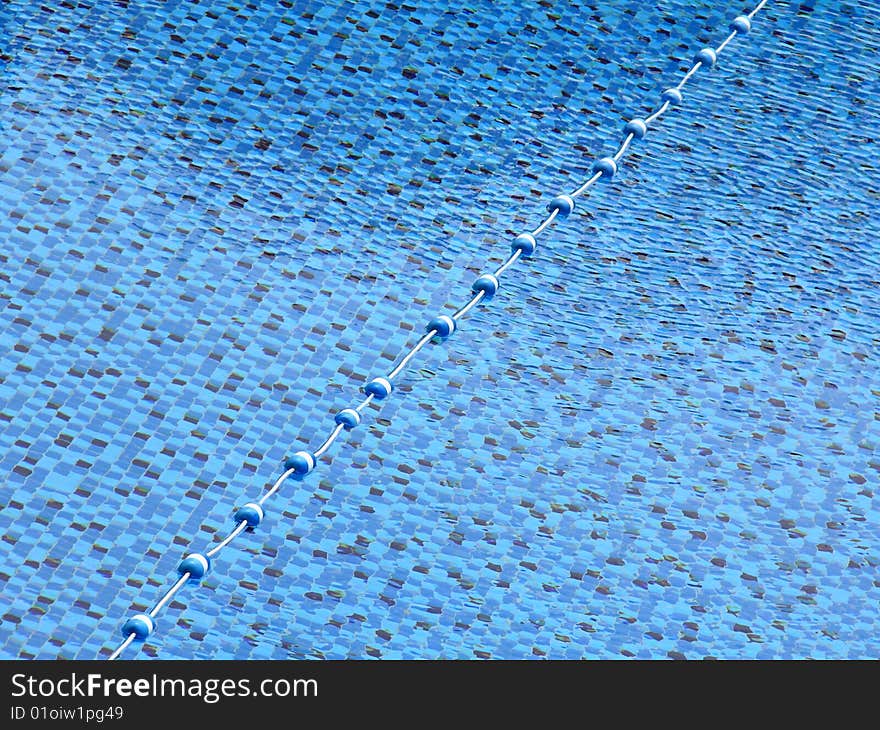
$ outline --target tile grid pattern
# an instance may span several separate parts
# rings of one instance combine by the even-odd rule
[[[864,658],[880,656],[880,327],[880,167],[880,25],[874,0],[805,0],[767,4],[754,43],[738,43],[705,83],[687,85],[687,112],[670,115],[626,154],[626,169],[576,210],[577,225],[557,225],[537,256],[505,273],[502,293],[469,313],[450,340],[421,353],[361,427],[336,442],[313,475],[274,494],[267,523],[229,549],[196,589],[180,590],[159,617],[159,629],[126,659],[476,658]],[[707,0],[476,1],[452,12],[445,3],[384,0],[162,0],[38,3],[10,0],[0,7],[5,38],[0,122],[9,143],[0,151],[0,558],[0,656],[21,659],[107,657],[124,618],[147,610],[169,585],[182,556],[218,543],[251,486],[273,484],[288,453],[314,447],[361,384],[390,367],[418,336],[412,323],[452,311],[448,297],[506,259],[511,241],[557,191],[574,190],[623,121],[649,115],[661,79],[681,79],[695,50],[716,44],[730,8]]]

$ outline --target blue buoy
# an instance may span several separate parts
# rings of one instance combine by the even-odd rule
[[[605,157],[596,161],[593,166],[593,171],[601,173],[603,179],[610,179],[617,173],[617,163],[612,157]]]
[[[149,616],[145,614],[138,614],[129,618],[122,626],[122,633],[126,638],[134,633],[136,640],[142,641],[151,635],[155,629],[155,625],[153,619]]]
[[[455,330],[456,325],[454,320],[447,315],[440,315],[430,320],[426,327],[426,332],[434,331],[436,336],[442,338],[448,338]]]
[[[365,386],[364,390],[368,395],[372,395],[377,399],[383,399],[389,396],[392,391],[392,386],[389,380],[384,377],[376,377]]]
[[[490,299],[495,295],[499,287],[499,280],[492,274],[484,274],[474,281],[471,288],[474,293],[483,292],[485,299]]]
[[[334,418],[336,424],[342,424],[346,430],[351,430],[360,424],[361,418],[359,413],[355,409],[347,408],[337,412]]]
[[[559,216],[564,217],[568,216],[574,209],[574,200],[568,195],[558,195],[551,200],[547,207],[548,211],[557,211]]]
[[[181,575],[188,573],[191,579],[199,580],[207,574],[210,568],[210,559],[205,555],[198,553],[194,553],[185,557],[178,566],[178,574]]]
[[[248,528],[254,528],[258,526],[264,518],[264,512],[261,505],[252,502],[239,507],[234,514],[234,519],[236,523],[247,522]]]
[[[662,101],[668,102],[671,107],[681,103],[683,98],[681,92],[675,88],[669,88],[662,92],[661,97]]]
[[[523,256],[527,257],[533,254],[537,245],[535,237],[529,233],[522,233],[515,238],[511,245],[511,251],[521,251]]]
[[[315,460],[313,454],[303,451],[296,453],[285,461],[285,470],[293,469],[296,474],[303,475],[310,473],[315,468]]]
[[[624,130],[626,134],[632,134],[635,139],[643,139],[647,132],[647,125],[645,121],[641,119],[631,119],[626,125]]]
[[[751,23],[749,18],[745,16],[738,16],[730,23],[730,30],[745,34],[749,33],[751,27]]]
[[[697,53],[694,60],[700,62],[705,68],[711,68],[715,65],[717,58],[715,51],[710,48],[704,48]]]

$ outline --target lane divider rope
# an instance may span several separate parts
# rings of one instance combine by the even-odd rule
[[[623,140],[615,154],[596,160],[592,167],[592,176],[571,193],[557,195],[550,201],[544,220],[530,232],[521,233],[512,241],[510,256],[492,273],[483,273],[472,283],[472,297],[451,315],[441,314],[428,321],[424,334],[386,375],[375,377],[364,386],[364,397],[357,406],[340,410],[334,416],[335,426],[325,440],[314,452],[298,451],[285,461],[283,473],[257,501],[244,504],[233,513],[234,527],[227,536],[204,553],[193,553],[186,556],[177,567],[178,577],[149,611],[131,616],[122,626],[123,641],[109,654],[108,660],[117,659],[133,642],[146,640],[155,630],[157,614],[187,582],[199,582],[211,569],[213,559],[238,536],[259,526],[265,517],[263,506],[289,478],[302,479],[314,470],[318,459],[326,453],[343,431],[349,431],[361,424],[363,410],[372,403],[389,397],[393,391],[393,383],[420,350],[432,341],[442,342],[454,333],[460,319],[480,303],[489,301],[498,292],[500,277],[521,258],[529,258],[537,249],[537,237],[559,219],[568,217],[575,209],[575,201],[597,182],[611,180],[618,171],[619,163],[634,141],[644,139],[650,125],[683,100],[682,88],[702,68],[710,69],[715,65],[718,56],[738,34],[747,34],[751,29],[752,19],[769,1],[763,0],[746,15],[737,16],[729,25],[729,35],[715,48],[703,48],[695,55],[693,64],[678,84],[663,91],[660,106],[644,119],[635,118],[625,123]]]

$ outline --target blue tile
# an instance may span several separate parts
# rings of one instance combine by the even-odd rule
[[[613,181],[590,188],[570,217],[539,237],[537,253],[505,273],[493,302],[473,309],[450,339],[424,348],[384,403],[367,406],[361,426],[340,438],[306,480],[288,480],[266,506],[265,521],[221,552],[205,580],[183,587],[159,617],[157,632],[125,654],[137,658],[869,658],[880,652],[876,484],[880,474],[877,171],[878,26],[868,1],[764,7],[746,38],[739,37],[684,87],[682,105],[664,115],[623,157]],[[0,657],[106,657],[128,615],[147,609],[172,582],[182,555],[214,545],[233,527],[232,513],[274,483],[287,455],[319,446],[339,409],[358,404],[364,382],[389,370],[430,318],[465,303],[473,278],[502,264],[517,233],[535,228],[549,199],[587,180],[595,159],[615,153],[627,119],[650,116],[662,90],[678,82],[699,48],[718,45],[740,7],[676,0],[659,8],[628,0],[592,7],[478,2],[457,13],[429,4],[168,2],[160,8],[111,4],[39,6],[17,0],[4,5],[6,91],[0,117],[8,141],[0,155],[0,466],[3,470]]]

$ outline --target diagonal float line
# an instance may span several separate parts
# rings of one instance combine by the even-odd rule
[[[490,300],[498,290],[500,276],[521,258],[527,258],[535,252],[537,245],[536,238],[560,218],[564,218],[573,212],[576,199],[600,180],[611,180],[618,170],[618,164],[634,142],[643,138],[652,124],[673,107],[682,102],[682,89],[700,69],[714,66],[718,56],[738,34],[750,32],[752,19],[769,1],[763,0],[746,15],[740,15],[731,22],[729,35],[715,48],[704,48],[696,54],[693,64],[676,86],[662,92],[660,106],[644,119],[631,119],[624,127],[625,136],[618,150],[611,156],[601,158],[594,163],[591,177],[573,192],[555,196],[548,205],[548,212],[540,224],[530,232],[518,235],[511,244],[511,254],[494,273],[483,274],[473,283],[471,299],[451,315],[438,315],[428,323],[422,336],[400,359],[387,375],[373,378],[364,388],[365,396],[357,406],[340,410],[334,416],[335,428],[315,452],[300,451],[285,461],[285,470],[269,490],[256,502],[249,502],[234,513],[235,526],[222,540],[205,553],[192,553],[182,560],[178,568],[178,578],[148,612],[130,617],[122,627],[123,640],[107,658],[115,661],[132,642],[145,640],[155,629],[155,618],[166,603],[190,580],[200,580],[210,569],[211,559],[246,529],[258,526],[264,518],[263,504],[278,491],[288,478],[301,479],[314,470],[318,458],[325,454],[343,430],[351,430],[360,424],[362,411],[374,400],[383,400],[392,393],[393,383],[419,351],[432,341],[443,341],[454,333],[458,321],[480,303]]]

